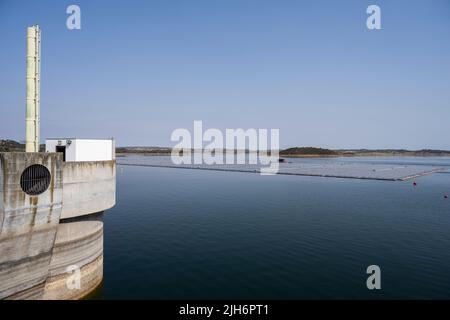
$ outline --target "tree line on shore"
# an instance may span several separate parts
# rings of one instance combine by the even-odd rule
[[[331,156],[450,156],[450,150],[441,150],[425,149],[417,150],[395,149],[342,149],[336,150],[314,147],[293,147],[281,150],[280,150],[279,154],[283,156],[306,156],[322,156],[326,157]],[[169,155],[173,149],[169,147],[116,147],[116,154],[127,154],[131,153],[136,154],[150,154],[159,155],[164,154]],[[5,139],[4,140],[0,139],[0,152],[25,152],[25,144],[17,141]],[[40,149],[41,152],[45,151],[45,145],[41,144]],[[241,150],[244,152],[250,152],[247,150]],[[224,152],[227,150],[222,150],[220,151]]]

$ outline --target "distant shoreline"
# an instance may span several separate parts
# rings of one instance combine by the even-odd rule
[[[433,150],[429,149],[417,150],[391,149],[379,149],[375,150],[365,149],[343,149],[335,150],[313,147],[295,147],[281,150],[279,152],[280,157],[313,158],[322,157],[326,158],[331,157],[385,157],[412,156],[423,157],[450,156],[450,151],[444,150]],[[130,154],[153,155],[170,155],[172,151],[172,148],[154,147],[118,147],[116,150],[116,154]],[[219,150],[210,150],[211,152],[224,153],[229,152],[237,154],[238,153],[258,153],[258,151],[240,150],[229,150],[221,149]],[[202,150],[190,149],[190,153],[199,152]],[[181,148],[179,151],[182,152]]]
[[[410,151],[405,153],[379,152],[350,153],[345,153],[332,155],[314,154],[284,154],[280,153],[279,157],[290,158],[330,158],[349,157],[347,158],[356,157],[450,157],[450,153],[432,153],[434,152],[426,153],[418,153]],[[172,152],[137,151],[116,152],[116,156],[138,155],[149,156],[170,156]]]
[[[346,157],[350,157],[348,158],[355,157],[450,157],[450,153],[441,154],[441,153],[420,154],[412,153],[414,152],[408,153],[371,153],[366,153],[343,154],[333,155],[294,155],[286,154],[281,156],[288,158],[327,158]]]
[[[378,149],[374,150],[366,149],[342,149],[336,150],[314,147],[294,147],[279,151],[280,157],[293,158],[322,158],[345,157],[450,157],[450,151],[446,150],[437,150],[429,149],[417,150],[395,149]],[[129,154],[153,156],[163,156],[171,154],[173,148],[165,147],[116,147],[116,156],[130,155]],[[0,140],[0,152],[25,152],[25,144],[12,140]],[[232,152],[237,153],[257,153],[257,151],[241,150],[217,150],[218,153]],[[41,144],[40,151],[45,152],[45,146]],[[191,152],[197,152],[200,150],[191,150]]]
[[[323,158],[346,157],[445,157],[450,156],[450,151],[444,150],[431,150],[427,149],[414,151],[408,150],[380,149],[376,150],[362,149],[347,149],[335,150],[312,147],[296,147],[282,150],[278,153],[280,157],[293,158]],[[135,154],[153,156],[171,155],[172,148],[150,147],[120,147],[115,149],[117,155]],[[241,150],[224,150],[222,149],[215,152],[219,153],[234,152],[235,154],[240,153],[258,153],[257,151]],[[191,149],[190,153],[200,152],[200,150]],[[214,153],[215,149],[210,151]]]

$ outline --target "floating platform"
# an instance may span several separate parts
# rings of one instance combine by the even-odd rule
[[[399,164],[369,163],[345,161],[329,161],[321,159],[309,160],[303,162],[300,160],[291,161],[288,159],[286,163],[279,163],[279,167],[278,174],[283,175],[311,176],[337,178],[344,178],[395,181],[404,181],[437,172],[443,172],[449,170],[449,167],[429,165],[407,165]],[[267,167],[267,165],[253,164],[216,164],[212,165],[202,164],[174,164],[169,156],[131,156],[120,157],[117,162],[118,165],[158,167],[185,169],[209,170],[237,172],[260,173],[262,167]]]

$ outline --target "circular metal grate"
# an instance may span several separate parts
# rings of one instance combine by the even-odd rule
[[[20,183],[22,190],[29,195],[38,195],[44,192],[48,189],[51,179],[51,175],[48,169],[44,166],[39,164],[35,164],[28,167],[24,170],[21,176]]]

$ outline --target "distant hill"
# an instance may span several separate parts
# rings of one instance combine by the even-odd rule
[[[444,150],[434,150],[428,149],[416,150],[394,149],[376,149],[372,150],[368,149],[346,149],[334,150],[311,147],[294,147],[296,148],[291,148],[280,151],[280,155],[287,156],[296,156],[300,157],[305,156],[345,156],[349,157],[362,156],[450,156],[450,151]]]
[[[12,140],[1,140],[0,138],[0,152],[25,152],[25,144]],[[45,150],[45,145],[41,143],[40,148],[40,152],[44,152]]]
[[[312,147],[294,147],[286,149],[280,151],[280,155],[290,157],[322,157],[345,156],[349,157],[354,156],[450,156],[450,151],[442,150],[436,150],[426,149],[413,151],[402,149],[377,149],[373,150],[367,149],[347,149],[333,150],[324,148]],[[116,154],[138,154],[161,155],[169,155],[173,149],[169,147],[116,147]]]
[[[353,150],[337,150],[337,152],[343,156],[450,156],[450,151],[446,150],[438,150],[426,149],[416,150],[394,149],[376,149],[372,150],[364,149],[357,149]]]
[[[13,140],[0,140],[0,152],[20,152],[25,151],[25,145]]]
[[[280,155],[288,157],[323,157],[344,156],[348,157],[357,156],[450,156],[450,151],[446,150],[437,150],[427,149],[417,150],[395,149],[345,149],[333,150],[324,148],[312,147],[293,147],[279,151]],[[169,147],[155,147],[133,146],[131,147],[117,147],[116,152],[118,155],[123,154],[137,154],[160,155],[169,155],[173,149]],[[12,140],[7,139],[3,140],[0,139],[0,152],[25,152],[25,144]],[[40,149],[41,152],[45,151],[45,145],[41,144]],[[248,150],[242,150],[242,152],[248,152]]]
[[[340,154],[339,153],[333,150],[314,147],[292,147],[294,148],[290,148],[283,150],[280,151],[280,155],[302,156],[313,156],[311,155],[320,156],[337,156]]]
[[[116,153],[121,154],[125,153],[140,154],[170,154],[172,149],[171,148],[161,147],[116,147]]]

